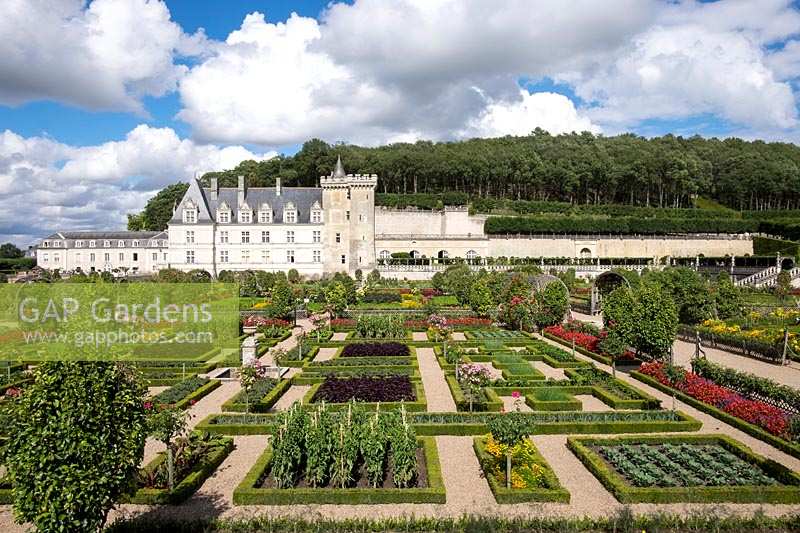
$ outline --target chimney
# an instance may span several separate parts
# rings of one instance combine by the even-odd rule
[[[210,192],[211,198],[215,202],[218,198],[218,179],[216,178],[211,178],[210,182],[211,190],[211,194]]]
[[[280,196],[281,194],[281,179],[282,178],[278,177],[276,179],[275,191],[276,189],[276,196]]]
[[[241,175],[238,178],[238,206],[245,204],[246,190],[245,177]]]

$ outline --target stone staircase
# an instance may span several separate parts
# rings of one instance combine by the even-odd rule
[[[741,279],[739,279],[734,283],[738,286],[749,286],[757,288],[770,287],[774,286],[776,284],[778,275],[781,271],[780,267],[773,266]],[[788,271],[794,286],[796,280],[800,280],[800,267],[796,267]]]

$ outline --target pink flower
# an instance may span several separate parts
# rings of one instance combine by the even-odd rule
[[[152,409],[153,405],[152,402],[147,401],[145,402],[144,403],[144,408],[145,410],[149,410]]]
[[[520,398],[520,392],[518,391],[513,391],[512,394],[512,398],[516,399]]]
[[[195,399],[191,399],[189,402],[189,405],[193,406],[194,405],[197,403]]]
[[[18,397],[21,393],[20,389],[16,387],[10,387],[5,391],[5,395],[13,398]]]

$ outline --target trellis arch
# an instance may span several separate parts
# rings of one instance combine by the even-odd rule
[[[569,289],[563,281],[563,280],[556,276],[549,274],[537,274],[529,276],[528,280],[535,292],[542,291],[549,285],[552,283],[557,283],[561,285],[565,293],[567,301],[567,307],[564,319],[569,319],[572,315],[571,310],[570,293]]]
[[[620,273],[613,271],[606,271],[601,274],[593,281],[591,289],[591,305],[590,310],[592,315],[598,314],[601,309],[602,298],[620,286],[626,286],[631,289],[630,281]]]

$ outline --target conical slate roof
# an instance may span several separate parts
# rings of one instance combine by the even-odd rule
[[[346,178],[346,174],[341,160],[341,156],[338,156],[336,166],[332,174],[332,178]]]

